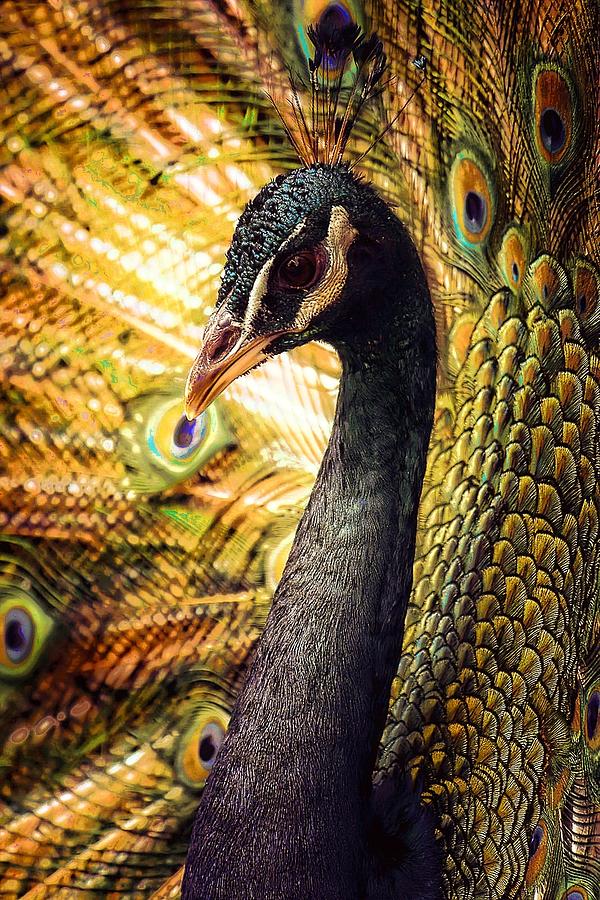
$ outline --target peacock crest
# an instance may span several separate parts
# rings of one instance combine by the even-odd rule
[[[307,34],[314,47],[314,54],[308,61],[310,76],[310,92],[309,109],[304,112],[297,81],[290,75],[292,121],[289,125],[280,108],[276,107],[288,136],[300,160],[307,166],[317,162],[336,166],[343,158],[345,149],[355,124],[364,106],[374,95],[386,70],[386,59],[382,43],[374,34],[366,41],[359,27],[351,19],[340,27],[332,16],[323,15],[316,25],[307,26]],[[343,88],[349,64],[352,63],[351,84]]]

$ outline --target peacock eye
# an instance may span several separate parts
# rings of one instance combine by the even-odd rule
[[[563,147],[566,140],[566,126],[557,110],[550,107],[543,110],[540,117],[540,135],[544,146],[550,154],[557,154]]]
[[[499,255],[505,280],[508,286],[516,292],[521,286],[527,262],[527,252],[523,237],[519,230],[513,227],[508,230],[504,237]]]
[[[19,590],[0,602],[0,677],[20,677],[30,673],[36,664],[53,626],[51,618],[45,613],[37,602]]]
[[[313,286],[323,272],[323,255],[315,249],[302,251],[291,254],[282,260],[277,270],[276,279],[279,287],[286,289],[307,289]]]
[[[535,855],[542,840],[543,836],[543,829],[539,824],[534,830],[530,842],[530,848],[529,852],[531,857]]]
[[[598,305],[598,299],[600,292],[600,278],[591,263],[581,258],[576,265],[574,280],[574,289],[576,309],[583,323],[596,324]]]
[[[591,692],[588,698],[585,719],[585,728],[587,741],[593,749],[600,749],[600,690],[596,689]]]
[[[4,639],[6,656],[12,663],[19,664],[29,655],[33,641],[34,631],[33,621],[27,610],[15,607],[6,614],[4,625]]]
[[[198,788],[203,786],[215,762],[224,738],[228,722],[228,718],[222,710],[210,703],[204,703],[200,709],[192,725],[182,734],[177,751],[176,766],[180,778],[190,787]]]
[[[482,243],[486,239],[491,227],[493,213],[491,192],[487,176],[481,166],[466,153],[460,152],[452,165],[450,180],[450,194],[453,216],[458,236],[470,245]]]
[[[529,852],[529,861],[525,875],[526,886],[530,887],[536,880],[542,870],[546,859],[547,851],[547,835],[545,823],[541,822],[534,828],[530,841]]]
[[[535,107],[536,139],[540,154],[548,163],[555,163],[561,160],[567,150],[571,140],[573,113],[572,93],[565,77],[558,71],[553,68],[540,68],[535,81]]]
[[[177,459],[186,459],[193,454],[202,442],[206,434],[206,415],[204,414],[190,422],[185,415],[181,416],[175,426],[173,432],[171,444],[171,449],[173,456]]]

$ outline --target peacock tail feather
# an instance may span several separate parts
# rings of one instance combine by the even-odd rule
[[[243,205],[274,175],[297,164],[267,92],[285,103],[287,68],[303,69],[309,49],[305,28],[325,11],[380,33],[396,78],[361,119],[347,157],[354,160],[415,92],[393,128],[359,164],[407,221],[425,265],[436,307],[440,361],[437,414],[421,508],[414,591],[376,779],[408,773],[434,815],[444,855],[444,893],[448,898],[596,900],[600,897],[600,697],[598,516],[600,468],[600,9],[594,0],[376,0],[361,7],[357,0],[149,0],[145,3],[6,0],[1,15],[0,344],[0,897],[176,897],[192,817],[326,444],[335,403],[339,364],[328,349],[315,344],[276,359],[236,384],[192,426],[183,417],[183,385],[216,293],[227,245]]]

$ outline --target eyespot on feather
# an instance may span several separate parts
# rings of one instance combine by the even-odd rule
[[[545,255],[540,257],[531,264],[531,280],[537,300],[541,303],[542,307],[547,309],[551,308],[562,289],[561,279],[553,261]]]
[[[186,418],[178,400],[158,407],[155,414],[149,418],[146,431],[147,445],[157,464],[174,472],[180,471],[183,476],[190,474],[200,464],[212,455],[212,438],[217,429],[215,414],[208,410],[196,419],[190,422]]]
[[[190,423],[184,416],[183,386],[172,393],[155,392],[132,400],[127,407],[127,420],[119,435],[118,454],[127,467],[128,486],[132,489],[146,494],[162,490],[169,485],[178,483],[192,476],[230,443],[230,434],[221,409],[218,404],[213,404],[201,415]]]
[[[600,684],[596,684],[589,694],[587,700],[583,718],[584,726],[583,724],[585,740],[591,750],[595,751],[600,750]]]
[[[453,323],[451,327],[448,344],[448,367],[450,374],[456,376],[466,359],[471,346],[471,340],[478,317],[473,311],[469,310],[458,317]]]
[[[575,885],[568,888],[561,897],[561,900],[591,900],[588,891],[583,887],[579,885]]]
[[[31,673],[39,660],[53,627],[53,622],[49,615],[44,611],[38,602],[21,591],[15,591],[0,600],[0,678],[10,679],[23,677]]]
[[[302,52],[307,60],[312,57],[314,49],[307,35],[307,28],[311,25],[326,25],[333,29],[342,29],[352,24],[356,24],[364,30],[364,12],[361,4],[352,0],[339,0],[335,3],[328,0],[304,0],[304,2],[297,2],[295,8],[295,19],[298,39]],[[326,62],[329,75],[335,77],[340,74],[340,70],[335,64],[335,60],[329,58]],[[345,62],[343,66],[348,65],[348,71],[352,72],[355,66],[353,62]]]
[[[506,283],[513,291],[517,292],[521,288],[525,271],[528,264],[528,255],[524,240],[518,229],[511,227],[504,236],[500,252],[500,261],[504,278]]]
[[[539,68],[535,78],[534,101],[534,117],[537,149],[546,162],[554,164],[560,162],[568,150],[571,144],[573,128],[573,100],[571,88],[563,75],[553,68]]]
[[[525,883],[529,887],[535,882],[543,868],[547,855],[548,844],[547,829],[544,822],[540,822],[534,829],[530,841],[530,853],[529,860],[525,875]]]
[[[183,732],[178,745],[175,764],[178,775],[185,784],[193,788],[202,788],[214,764],[228,725],[229,717],[217,706],[208,702],[202,704],[191,725]]]
[[[483,244],[487,238],[493,221],[493,205],[492,194],[488,180],[481,166],[465,152],[460,152],[452,165],[450,177],[450,200],[453,219],[458,236],[465,242],[472,245]]]
[[[575,310],[580,320],[582,329],[587,336],[596,336],[600,331],[600,306],[599,302],[600,292],[600,275],[594,266],[587,260],[579,259],[575,264],[573,279],[573,287],[575,302]]]

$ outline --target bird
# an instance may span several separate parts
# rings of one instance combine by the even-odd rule
[[[342,373],[331,437],[225,737],[204,791],[192,834],[183,886],[183,898],[290,898],[409,897],[416,881],[421,897],[440,897],[433,825],[428,829],[411,793],[396,792],[393,805],[376,819],[371,802],[371,776],[401,650],[404,621],[411,586],[417,512],[434,412],[436,371],[435,322],[425,274],[407,231],[382,199],[337,159],[347,136],[340,132],[331,151],[263,188],[241,216],[229,248],[215,313],[206,326],[202,349],[186,384],[187,415],[192,422],[236,378],[271,356],[319,338],[333,345],[342,362]],[[327,59],[339,73],[352,54],[371,91],[384,71],[385,59],[380,41],[365,42],[353,26],[331,28],[326,19],[309,33],[315,44],[312,72],[324,71],[320,91],[337,97],[341,78],[329,82]],[[334,135],[336,108],[306,128],[305,140],[320,132]],[[383,816],[397,819],[386,833]],[[316,94],[314,108],[329,104]]]
[[[299,166],[273,103],[289,96],[288,70],[305,72],[310,50],[308,27],[326,16],[380,35],[394,76],[355,124],[346,156],[393,208],[417,247],[434,305],[439,360],[435,416],[418,519],[414,571],[401,657],[374,771],[375,795],[406,781],[431,819],[441,859],[441,894],[448,898],[596,900],[600,878],[598,603],[597,599],[598,419],[598,205],[600,25],[597,4],[580,0],[419,0],[296,0],[279,4],[268,0],[154,0],[143,5],[7,1],[0,25],[2,75],[0,381],[0,764],[0,883],[2,896],[178,896],[192,821],[329,438],[339,374],[335,353],[315,342],[282,354],[233,384],[190,428],[184,416],[184,383],[218,290],[226,250],[243,207],[272,179]],[[358,161],[388,121],[393,127]]]

